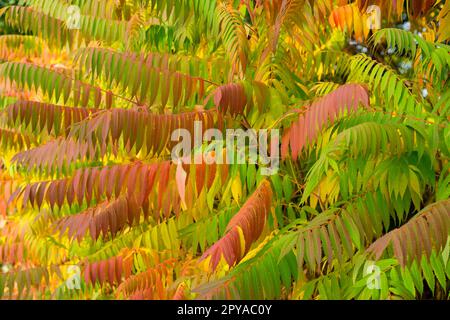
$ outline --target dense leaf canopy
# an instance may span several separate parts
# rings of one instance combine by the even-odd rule
[[[0,9],[0,299],[390,299],[449,298],[450,268],[450,74],[450,1],[304,0],[20,0]],[[172,161],[173,132],[207,135],[209,129],[266,132],[271,140],[280,132],[280,142],[270,146],[270,156],[279,154],[279,170],[267,176],[267,162],[244,162]],[[213,160],[238,147],[224,137],[221,149],[212,149],[212,140],[196,142],[195,136],[189,142]],[[198,159],[198,153],[182,156]]]

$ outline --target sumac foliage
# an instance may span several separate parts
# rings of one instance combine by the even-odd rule
[[[0,4],[0,299],[449,299],[450,274],[450,84],[448,78],[450,67],[450,1],[284,0],[247,1],[227,0],[101,0],[23,0],[14,5]],[[379,271],[380,291],[369,288],[371,270]],[[75,20],[68,14],[75,6],[80,10]]]

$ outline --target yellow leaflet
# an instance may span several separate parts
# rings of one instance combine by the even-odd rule
[[[209,211],[208,209],[206,188],[204,188],[196,200],[193,212],[195,214],[194,218],[197,220],[203,218],[207,216]]]
[[[134,257],[134,266],[135,266],[137,270],[141,272],[146,270],[146,264],[144,262],[142,255],[138,253]]]
[[[241,181],[239,175],[236,175],[233,179],[232,181],[231,188],[232,195],[234,200],[239,204],[242,194],[242,188]]]
[[[170,236],[168,230],[166,223],[162,223],[161,225],[160,223],[161,235],[161,236],[163,243],[166,248],[172,248]]]
[[[240,264],[256,256],[257,253],[274,237],[274,235],[278,233],[277,229],[265,237],[263,241],[255,248],[249,251],[245,256],[239,263]]]
[[[157,228],[152,228],[151,231],[151,238],[153,246],[155,250],[159,250],[159,244]]]
[[[133,247],[140,247],[142,242],[142,234],[140,235],[135,239],[133,243]]]
[[[168,230],[170,235],[172,235],[171,248],[172,250],[177,251],[180,245],[180,243],[178,237],[178,230],[176,225],[174,219],[172,219],[168,221]]]
[[[240,226],[236,226],[239,236],[240,241],[241,257],[239,258],[242,258],[245,254],[245,250],[246,244],[244,235],[241,227]]]
[[[202,260],[198,262],[198,267],[200,271],[206,272],[210,272],[210,264],[211,256],[209,256],[203,260]]]
[[[230,269],[230,267],[223,256],[224,255],[222,255],[220,260],[217,266],[215,273],[217,275],[220,277],[225,276],[228,272]]]
[[[151,232],[147,231],[143,234],[144,241],[144,245],[148,247],[152,247],[151,236],[150,238],[150,233]]]

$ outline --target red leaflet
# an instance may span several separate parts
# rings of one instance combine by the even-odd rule
[[[90,85],[85,83],[86,84],[83,84],[82,98],[81,102],[81,106],[86,107],[87,107],[89,100],[90,95],[91,87]]]
[[[72,139],[58,138],[38,147],[17,153],[12,160],[14,162],[18,165],[25,166],[29,168],[33,168],[33,166],[40,170],[46,169],[51,170],[57,169],[61,170],[62,168],[70,165],[79,158],[82,159],[87,156],[87,143],[83,142],[78,142]]]
[[[228,113],[233,116],[239,114],[243,114],[245,109],[247,105],[247,96],[245,90],[244,85],[240,83],[232,83],[221,86],[217,88],[214,94],[214,102],[220,111],[220,112],[224,114]]]
[[[222,256],[231,267],[240,260],[248,251],[252,243],[258,239],[264,227],[267,216],[271,207],[272,195],[272,190],[269,182],[265,179],[258,188],[247,200],[239,211],[230,221],[226,229],[226,234],[203,254],[201,261],[211,256],[210,264],[213,270],[215,270]],[[238,227],[242,230],[245,242],[245,251],[241,253],[241,244]]]
[[[175,293],[172,298],[172,300],[185,300],[187,299],[186,292],[186,285],[183,281],[178,287]]]
[[[102,92],[99,87],[95,88],[94,95],[94,104],[97,109],[100,105],[102,98]]]
[[[215,127],[215,122],[220,122],[220,116],[216,110],[196,111],[170,115],[164,115],[154,114],[149,112],[143,108],[137,108],[133,109],[112,109],[97,115],[90,120],[79,123],[71,132],[69,136],[80,141],[94,141],[94,137],[102,137],[101,144],[116,143],[121,137],[128,150],[135,148],[135,152],[146,151],[145,155],[150,156],[158,154],[176,144],[178,142],[171,142],[171,135],[177,129],[186,129],[193,133],[194,123],[196,120],[202,122],[202,134],[208,129]]]
[[[0,245],[0,262],[7,263],[15,264],[17,262],[22,262],[24,254],[24,247],[23,242],[17,242],[13,243],[6,243],[2,245]]]
[[[104,202],[81,213],[62,218],[54,223],[54,230],[63,235],[67,230],[69,238],[75,237],[75,235],[79,242],[89,232],[91,237],[95,240],[99,237],[101,232],[106,237],[109,231],[112,236],[125,227],[126,223],[132,224],[135,218],[134,216],[139,215],[139,212],[134,211],[128,215],[135,215],[126,220],[117,216],[129,210],[127,205],[128,199],[121,197],[111,202]]]
[[[109,109],[112,107],[113,100],[113,96],[111,91],[109,89],[106,93],[105,100],[106,108]]]
[[[304,147],[312,143],[319,133],[325,126],[334,122],[336,118],[346,112],[355,112],[360,104],[365,107],[369,107],[369,99],[367,89],[361,85],[355,84],[345,84],[329,94],[317,100],[304,110],[299,109],[298,111],[300,114],[298,120],[294,122],[284,135],[282,141],[282,146],[281,150],[283,159],[287,157],[290,149],[294,159],[299,157]]]
[[[123,259],[122,254],[112,257],[108,259],[94,262],[85,262],[84,271],[84,278],[86,283],[94,285],[98,282],[102,285],[108,282],[111,286],[112,285],[120,283],[123,275],[126,277],[127,275],[131,274],[132,265],[125,263]],[[132,261],[132,259],[128,259]]]
[[[374,255],[377,260],[381,257],[388,246],[392,244],[394,255],[403,267],[409,262],[416,260],[419,262],[424,252],[426,252],[428,258],[431,254],[432,248],[439,252],[445,246],[448,236],[448,231],[450,227],[450,200],[443,200],[427,206],[418,214],[402,226],[389,232],[372,244],[366,251]]]
[[[171,296],[168,293],[169,287],[173,280],[173,272],[174,260],[170,259],[156,265],[156,266],[138,274],[126,277],[125,281],[120,284],[117,290],[117,296],[129,299],[166,299]]]
[[[78,169],[72,177],[57,180],[38,182],[27,185],[15,192],[10,201],[16,200],[22,197],[22,205],[42,206],[44,202],[49,204],[52,209],[56,205],[60,208],[65,204],[72,206],[76,203],[80,205],[85,204],[89,206],[93,198],[99,203],[104,200],[104,203],[95,208],[88,209],[84,214],[91,214],[97,217],[94,223],[96,227],[90,226],[92,236],[95,240],[103,229],[104,234],[113,229],[117,231],[122,228],[126,221],[131,224],[139,219],[141,209],[144,210],[146,217],[150,211],[156,220],[160,220],[161,212],[166,219],[173,213],[178,214],[181,207],[182,197],[179,192],[185,189],[185,198],[188,208],[192,208],[197,197],[191,186],[197,185],[198,194],[206,187],[210,186],[217,175],[225,179],[228,171],[226,165],[202,165],[182,166],[186,172],[186,179],[176,179],[176,165],[170,161],[164,161],[160,163],[146,164],[138,162],[129,164],[98,168],[96,167]],[[63,234],[68,227],[59,226],[59,229]],[[77,233],[83,235],[88,231],[84,230]],[[119,203],[126,208],[119,210]],[[76,226],[75,220],[68,225]],[[127,198],[125,202],[118,201],[123,198]],[[75,219],[73,216],[66,219]],[[124,213],[126,218],[121,218]],[[114,214],[114,219],[110,216]],[[84,227],[88,228],[89,224]]]

